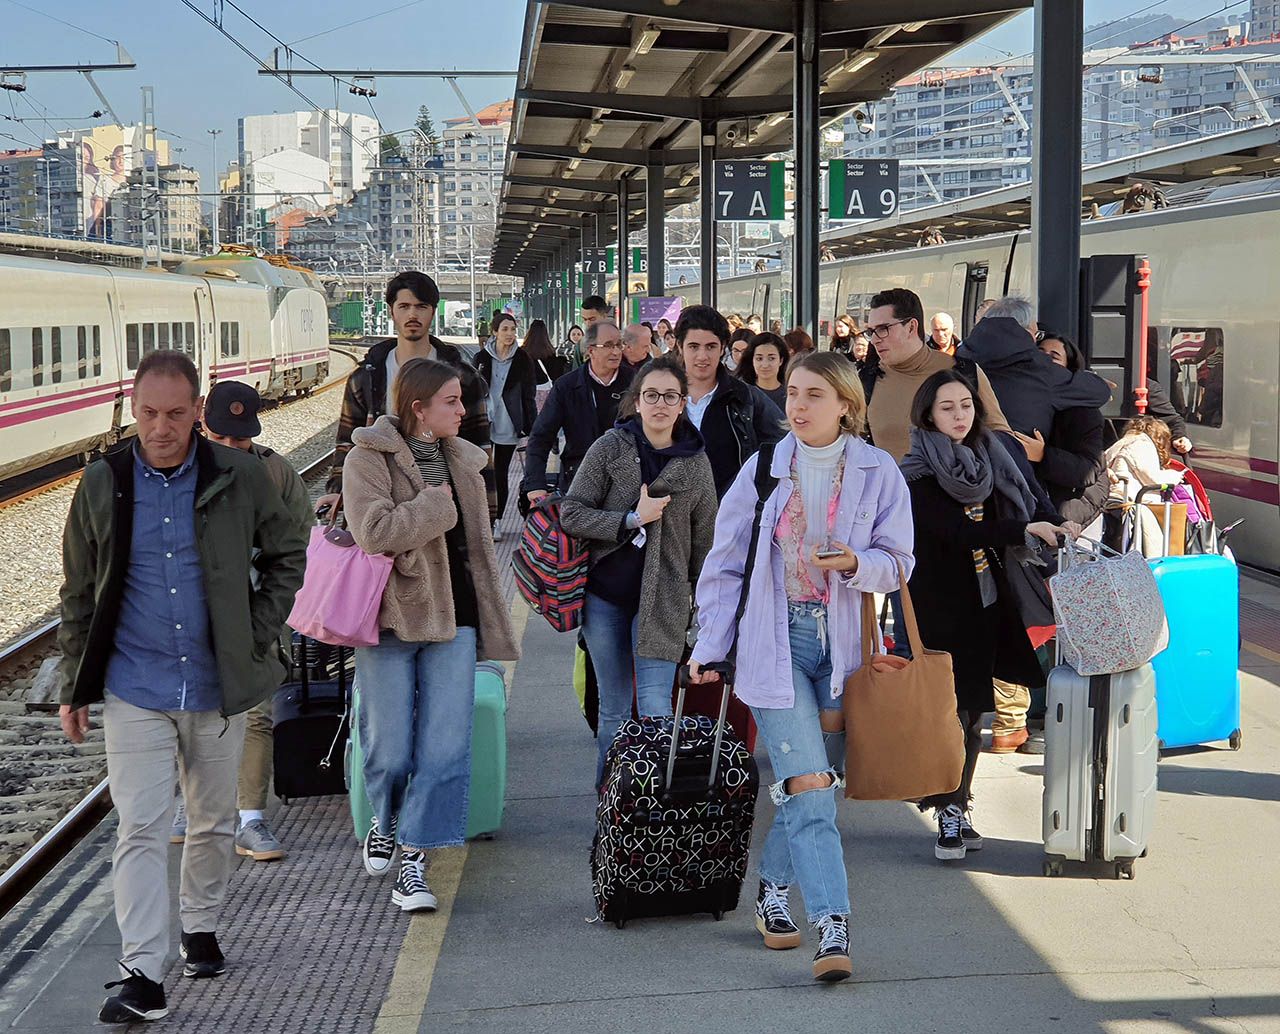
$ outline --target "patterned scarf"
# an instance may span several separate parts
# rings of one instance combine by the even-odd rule
[[[793,487],[790,497],[781,514],[775,532],[775,539],[783,553],[787,598],[793,602],[829,602],[829,586],[826,572],[811,565],[805,549],[808,528],[808,518],[805,510],[796,461],[793,457],[790,475]],[[836,467],[826,518],[828,541],[834,531],[846,459],[842,455]]]

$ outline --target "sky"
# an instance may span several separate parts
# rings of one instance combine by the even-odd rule
[[[515,70],[527,4],[522,0],[368,0],[356,6],[345,0],[190,0],[194,11],[181,0],[61,0],[0,0],[0,66],[115,61],[114,39],[122,43],[139,66],[133,71],[100,72],[94,77],[122,120],[141,120],[141,86],[154,86],[156,125],[180,152],[176,159],[200,170],[204,190],[214,190],[211,129],[219,129],[216,154],[221,168],[235,153],[237,119],[244,115],[300,110],[309,106],[278,79],[255,74],[256,62],[196,12],[212,17],[220,9],[222,27],[256,56],[270,63],[276,37],[295,48],[295,67],[389,68]],[[0,92],[0,149],[34,146],[60,129],[92,126],[91,112],[102,106],[86,81],[77,73],[41,73],[28,76],[26,93]],[[337,107],[377,116],[386,131],[412,126],[420,103],[429,105],[438,129],[445,119],[466,114],[450,87],[441,79],[381,78],[371,103],[338,87]],[[1227,8],[1230,15],[1243,14],[1248,6],[1225,0],[1086,0],[1086,24],[1092,25],[1151,8],[1149,13],[1199,17]],[[946,60],[988,64],[1002,55],[1027,53],[1032,47],[1032,18],[1026,13]],[[514,79],[459,79],[459,84],[474,109],[511,96]],[[331,79],[301,78],[294,84],[318,106],[333,108],[336,97]]]

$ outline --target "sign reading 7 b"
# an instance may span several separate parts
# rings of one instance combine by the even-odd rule
[[[715,195],[715,218],[720,221],[777,221],[785,218],[785,162],[778,161],[724,160],[716,162],[714,179]]]
[[[870,159],[866,160],[831,160],[828,169],[828,214],[831,221],[856,221],[886,218],[897,212],[899,197],[899,161],[895,159]]]

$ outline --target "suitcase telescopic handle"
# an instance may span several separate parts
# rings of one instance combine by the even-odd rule
[[[716,729],[708,786],[714,786],[717,775],[721,748],[727,721],[727,709],[734,679],[734,666],[729,660],[705,665],[702,670],[719,674],[722,681],[722,695]],[[679,670],[678,689],[673,722],[671,743],[666,772],[666,786],[669,791],[673,781],[682,719],[687,689],[690,683],[688,666],[682,665]]]
[[[1171,532],[1173,499],[1171,486],[1161,484],[1157,485],[1143,486],[1136,494],[1134,503],[1135,508],[1143,503],[1143,498],[1146,494],[1154,492],[1159,494],[1164,503],[1164,518],[1162,530],[1163,556],[1168,557],[1171,551]],[[1141,518],[1140,513],[1135,522],[1135,526],[1140,526]],[[1145,543],[1140,542],[1140,546]]]

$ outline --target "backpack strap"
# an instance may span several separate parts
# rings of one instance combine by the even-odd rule
[[[771,470],[775,447],[773,442],[761,446],[757,453],[757,463],[754,480],[757,496],[750,540],[743,576],[741,592],[734,623],[735,633],[745,613],[749,585],[753,571],[761,530],[761,522],[764,506],[778,484],[778,479],[772,475]]]

